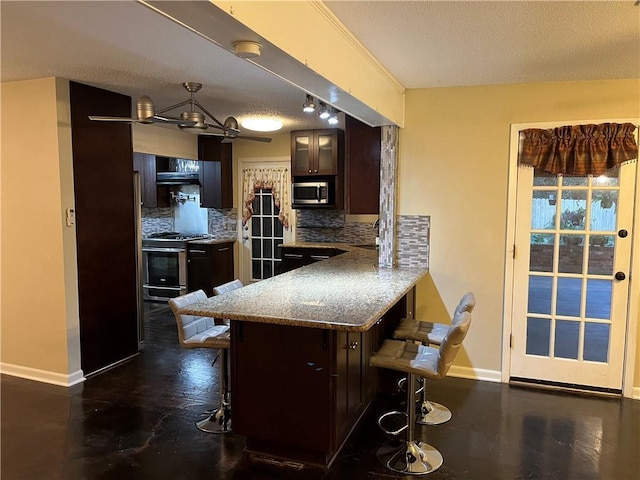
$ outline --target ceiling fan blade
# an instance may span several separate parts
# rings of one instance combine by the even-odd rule
[[[273,140],[272,139],[268,137],[260,137],[250,136],[238,135],[232,138],[243,140],[259,141],[260,142],[269,143]]]
[[[114,117],[108,116],[95,116],[91,115],[87,117],[91,120],[96,121],[119,122],[129,122],[127,123],[136,122],[140,122],[141,120],[137,118]]]
[[[195,126],[198,123],[194,121],[184,120],[180,118],[168,117],[167,116],[153,115],[152,119],[160,123],[174,124],[182,126],[189,127]]]

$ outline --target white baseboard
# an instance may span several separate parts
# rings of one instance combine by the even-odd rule
[[[632,392],[632,396],[631,398],[636,400],[640,400],[640,387],[633,387]]]
[[[469,367],[464,367],[452,365],[447,374],[449,376],[461,378],[485,381],[501,383],[501,372],[493,370],[480,369]]]
[[[85,380],[82,370],[78,370],[69,374],[64,374],[37,369],[16,365],[4,363],[0,363],[0,373],[8,375],[41,382],[60,386],[69,387],[82,382]]]

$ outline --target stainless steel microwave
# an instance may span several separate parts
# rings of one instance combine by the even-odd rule
[[[293,206],[332,206],[334,203],[334,190],[333,183],[328,181],[317,181],[313,182],[306,181],[302,182],[293,182],[292,187],[292,202]]]

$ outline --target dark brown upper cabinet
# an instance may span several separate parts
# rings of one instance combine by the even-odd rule
[[[133,153],[133,167],[134,171],[138,171],[140,175],[141,195],[141,199],[142,207],[150,208],[165,207],[170,207],[170,191],[169,186],[156,185],[157,165],[157,158],[155,154]]]
[[[293,176],[334,175],[340,175],[344,153],[344,131],[336,129],[296,131],[291,132],[291,164]]]
[[[371,127],[347,115],[345,120],[346,154],[346,213],[351,214],[379,214],[380,170],[381,140],[381,127]]]
[[[200,203],[202,208],[209,208],[220,209],[233,208],[232,158],[232,143],[222,143],[223,137],[200,135],[198,139],[198,157],[201,162],[200,167]]]

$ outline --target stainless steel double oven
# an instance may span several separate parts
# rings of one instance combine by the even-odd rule
[[[204,237],[204,235],[187,235],[174,232],[164,232],[151,235],[142,240],[143,297],[144,300],[165,301],[187,293],[187,265],[185,241]]]

